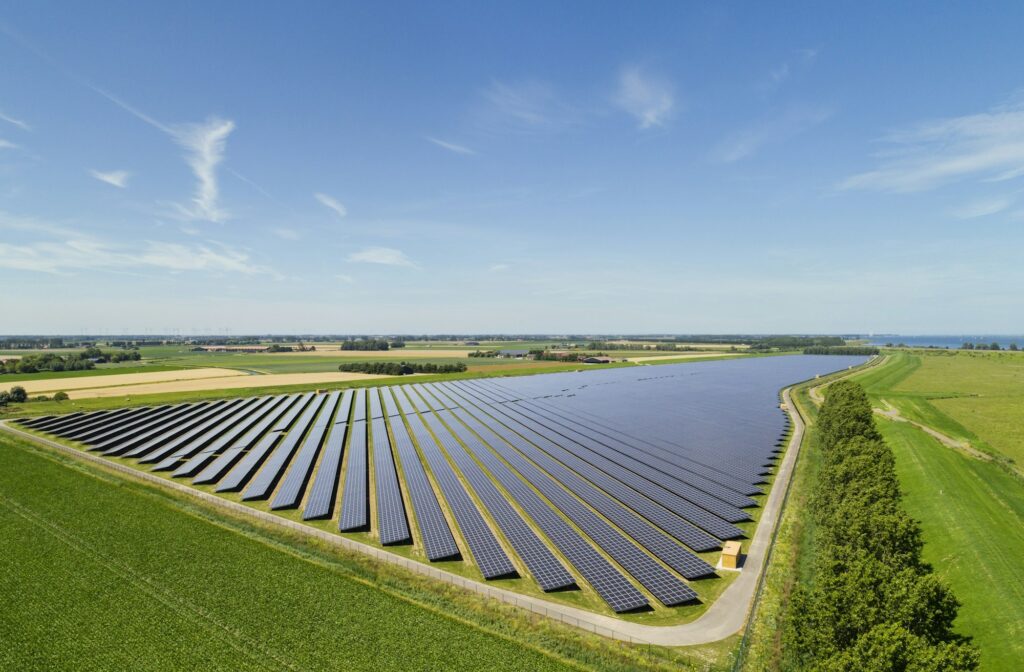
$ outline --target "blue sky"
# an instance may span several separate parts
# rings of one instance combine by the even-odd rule
[[[1024,306],[1024,42],[1020,38],[1024,4],[817,3],[799,4],[613,3],[35,3],[8,4],[0,14],[0,333],[105,333],[772,332],[1020,333]]]

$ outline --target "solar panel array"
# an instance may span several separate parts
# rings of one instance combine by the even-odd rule
[[[301,507],[303,519],[336,519],[340,532],[365,532],[384,545],[409,544],[428,561],[471,562],[485,579],[520,576],[546,590],[591,589],[617,612],[697,601],[693,582],[715,574],[711,565],[698,554],[717,550],[725,539],[739,539],[781,451],[790,420],[779,409],[779,388],[863,362],[864,358],[794,356],[595,370],[583,375],[571,373],[405,385],[320,394],[306,393],[51,416],[19,421],[27,428],[79,443],[85,449],[214,489],[274,509]]]

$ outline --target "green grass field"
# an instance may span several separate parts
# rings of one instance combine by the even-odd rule
[[[982,652],[982,670],[1013,670],[1024,658],[1024,481],[999,461],[981,460],[944,445],[912,425],[879,418],[877,424],[895,453],[906,509],[921,522],[926,544],[924,555],[963,603],[957,623],[958,631],[974,637]],[[1018,456],[1024,446],[1024,425],[1014,423],[1024,401],[1024,356],[1007,353],[961,353],[933,354],[904,352],[893,355],[887,365],[854,377],[865,386],[876,407],[886,400],[903,414],[955,438],[969,440],[973,447],[999,455]],[[950,404],[961,412],[954,416],[945,414]]]
[[[724,669],[736,642],[681,651],[615,643],[541,619],[533,619],[512,607],[484,602],[475,595],[362,558],[319,547],[312,542],[228,518],[145,485],[135,483],[7,437],[0,437],[0,533],[6,544],[0,559],[0,632],[4,632],[0,669],[372,669],[376,671],[422,669],[510,670],[601,669]]]

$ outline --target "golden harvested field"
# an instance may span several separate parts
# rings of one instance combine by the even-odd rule
[[[690,353],[668,354],[645,356],[628,357],[627,360],[633,362],[641,362],[667,360],[679,360],[697,358],[720,357],[727,356],[733,353],[715,353],[705,352],[703,353]]]
[[[230,369],[212,368],[204,368],[125,374],[44,379],[20,382],[19,385],[23,386],[30,395],[62,391],[66,392],[91,388],[121,386],[170,382],[171,381],[192,381],[206,379],[245,376],[246,372]]]
[[[383,351],[356,351],[352,350],[342,351],[335,347],[329,350],[321,350],[302,352],[266,353],[268,356],[281,357],[293,356],[300,357],[319,356],[343,359],[360,358],[389,359],[444,358],[468,358],[469,353],[478,349],[416,349],[402,348]]]
[[[238,371],[239,375],[231,374],[226,377],[172,381],[85,389],[69,392],[70,399],[98,398],[182,392],[286,386],[290,385],[332,383],[385,377],[370,374],[343,372],[300,373],[287,374],[245,375]]]

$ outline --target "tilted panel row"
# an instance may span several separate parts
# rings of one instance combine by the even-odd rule
[[[411,538],[391,447],[386,425],[382,416],[378,415],[372,420],[371,427],[376,499],[377,523],[380,540],[383,545],[390,545],[411,542]],[[372,414],[380,414],[380,401],[373,402],[377,397],[377,389],[370,391]]]
[[[271,509],[295,508],[299,505],[310,477],[324,438],[330,426],[342,392],[335,391],[329,395],[322,411],[308,433],[301,448],[290,466],[281,487],[271,503]]]
[[[347,431],[347,423],[350,413],[354,394],[350,389],[345,394],[340,404],[336,419],[325,444],[323,454],[310,493],[309,498],[303,513],[303,518],[307,520],[331,517],[334,502],[336,494]]]
[[[491,437],[487,442],[492,448],[610,556],[665,605],[672,606],[685,603],[696,599],[696,593],[680,579],[676,577],[603,519],[587,507],[554,478],[537,467],[513,447],[521,438],[491,418],[491,424],[487,424]]]
[[[316,395],[313,401],[299,419],[273,451],[259,472],[243,493],[242,500],[256,500],[268,498],[275,488],[296,448],[326,400],[326,395]]]
[[[404,483],[410,498],[414,515],[423,544],[426,557],[432,561],[459,556],[460,552],[441,509],[418,454],[401,416],[398,412],[390,388],[381,388],[398,458],[398,465],[404,476]]]

